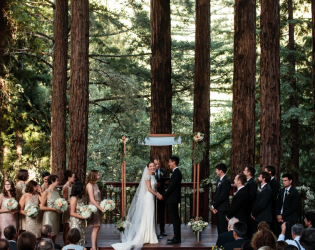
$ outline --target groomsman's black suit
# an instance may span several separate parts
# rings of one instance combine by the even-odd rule
[[[237,191],[232,200],[230,210],[227,215],[227,218],[230,219],[233,217],[235,217],[241,221],[247,224],[249,217],[248,219],[249,207],[248,209],[249,203],[249,195],[248,190],[244,187]]]
[[[277,231],[278,225],[276,218],[276,212],[277,198],[279,193],[280,187],[280,186],[276,179],[274,177],[270,182],[269,184],[272,190],[272,209],[271,207],[272,212],[273,224],[272,228],[274,232],[277,236],[280,232]]]
[[[250,215],[252,211],[256,199],[258,186],[253,176],[248,181],[247,180],[245,186],[247,189],[249,194],[250,200],[249,211],[248,216],[248,220],[249,222],[247,226],[248,230],[247,231],[247,235],[249,239],[251,239],[253,234],[255,233],[257,229],[255,221],[253,221],[250,217]]]
[[[157,211],[158,217],[160,224],[160,233],[162,234],[165,230],[165,201],[164,199],[162,200],[157,199]],[[157,182],[161,184],[159,185],[161,186],[157,187],[157,192],[162,195],[165,193],[165,182],[163,178],[164,176],[165,178],[167,174],[165,169],[160,168],[157,170],[155,171],[155,177]],[[159,175],[159,171],[158,170],[160,170],[160,174]]]
[[[181,186],[182,176],[181,171],[177,168],[173,170],[173,171],[170,179],[168,188],[166,192],[162,195],[163,197],[166,201],[168,205],[173,226],[174,232],[174,239],[178,241],[181,241],[181,221],[178,210],[178,203],[180,203],[181,199]]]
[[[255,217],[255,220],[258,226],[258,223],[264,221],[268,223],[269,224],[273,221],[272,216],[271,210],[272,200],[272,192],[271,188],[269,184],[266,184],[262,189],[260,193],[257,194],[256,201],[253,208],[252,213],[253,217]]]
[[[225,244],[224,247],[225,250],[233,250],[235,248],[242,248],[242,246],[245,241],[245,239],[238,239],[233,242]]]
[[[278,196],[277,202],[276,213],[277,215],[282,215],[282,218],[284,222],[289,222],[286,228],[286,232],[285,237],[286,239],[290,239],[292,238],[291,233],[291,227],[298,219],[297,213],[297,209],[299,201],[299,192],[292,186],[291,186],[288,193],[285,198],[284,203],[283,201],[285,193],[285,188],[281,189]],[[281,214],[281,210],[283,206],[283,210],[282,214]],[[278,223],[279,227],[282,223]]]
[[[228,223],[225,216],[226,216],[229,210],[229,196],[231,184],[229,178],[225,175],[222,180],[223,181],[218,180],[217,182],[217,186],[212,206],[213,206],[213,208],[217,210],[216,217],[218,233],[219,234],[226,232],[227,232],[227,229]]]

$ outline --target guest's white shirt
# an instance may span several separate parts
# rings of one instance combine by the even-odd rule
[[[289,245],[293,245],[297,247],[299,250],[299,248],[296,242],[298,242],[299,246],[300,246],[301,250],[305,250],[300,244],[299,239],[300,241],[300,236],[296,236],[294,240],[285,240],[285,235],[281,234],[280,233],[278,240],[276,241],[284,241]]]

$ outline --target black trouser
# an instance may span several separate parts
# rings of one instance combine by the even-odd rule
[[[157,212],[158,220],[160,224],[160,233],[162,234],[165,230],[165,200],[157,200]]]
[[[251,218],[250,218],[248,223],[247,226],[247,235],[248,239],[251,239],[254,233],[257,232],[257,225],[258,225],[255,220],[254,220]]]
[[[168,203],[168,205],[172,222],[173,226],[174,234],[174,239],[181,241],[181,222],[178,211],[178,203]]]
[[[223,232],[228,232],[228,223],[226,219],[226,214],[227,216],[228,211],[218,211],[216,214],[216,218],[218,234],[225,233]]]

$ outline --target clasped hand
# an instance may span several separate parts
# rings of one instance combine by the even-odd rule
[[[156,195],[159,200],[163,200],[163,196],[161,194],[157,193],[157,195]]]

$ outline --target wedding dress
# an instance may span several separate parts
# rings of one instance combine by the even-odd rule
[[[146,181],[150,181],[152,190],[156,190],[157,183],[154,175],[150,175],[147,167],[144,168],[143,174],[135,195],[130,206],[127,217],[125,221],[125,230],[121,238],[123,243],[116,243],[111,246],[116,250],[131,250],[129,249],[137,250],[141,249],[145,243],[154,244],[158,243],[155,227],[155,196],[149,192],[146,185]]]

